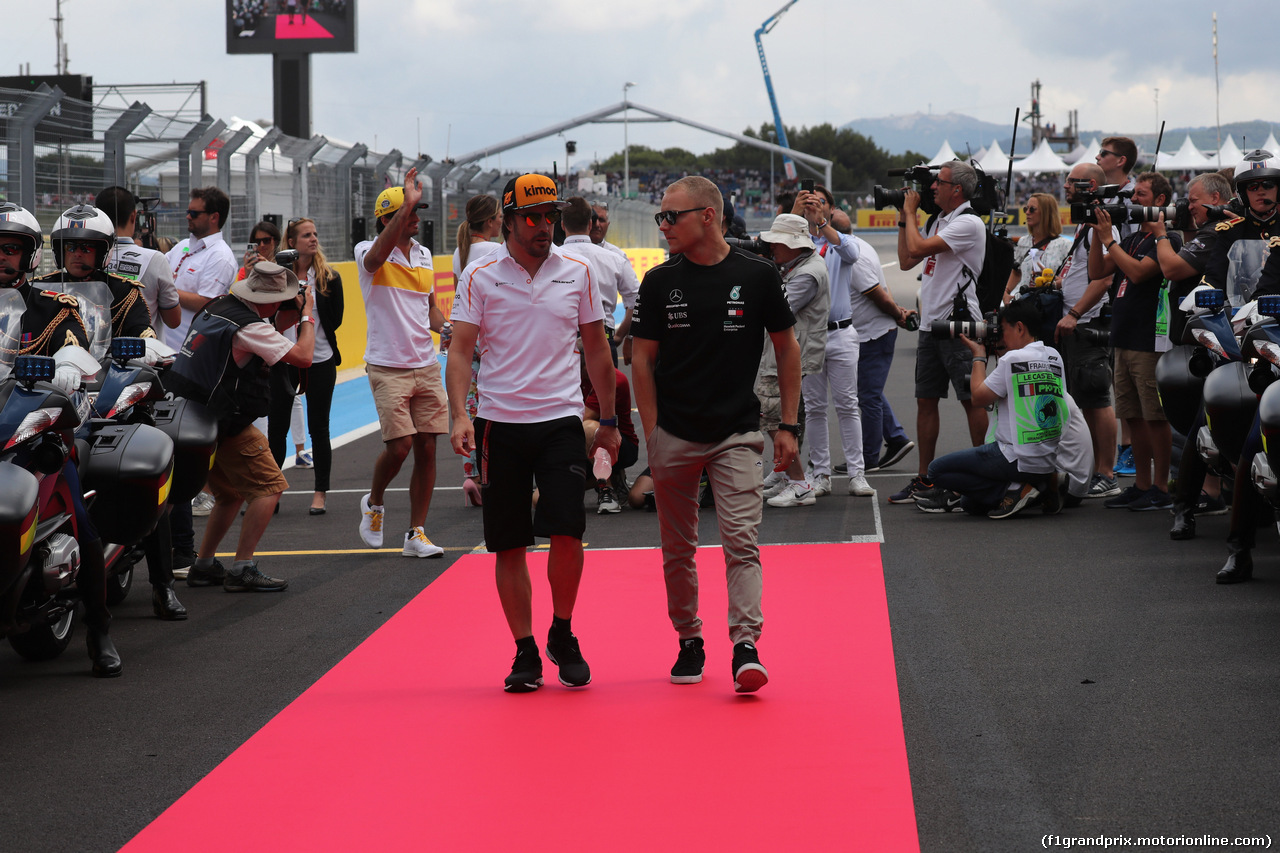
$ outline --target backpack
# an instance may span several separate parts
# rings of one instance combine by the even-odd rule
[[[1001,236],[984,227],[986,245],[983,265],[977,276],[966,266],[962,266],[962,270],[974,287],[979,304],[980,312],[984,315],[999,309],[1002,303],[1009,277],[1012,272],[1014,264],[1014,245],[1007,237]],[[926,223],[926,232],[937,219],[937,213],[930,216]],[[982,218],[971,209],[964,212],[980,219]],[[970,285],[966,284],[961,286],[961,292]]]

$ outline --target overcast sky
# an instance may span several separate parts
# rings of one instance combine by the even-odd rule
[[[541,0],[399,0],[359,0],[358,53],[313,55],[313,132],[383,151],[396,147],[409,156],[420,149],[437,160],[483,148],[619,102],[629,80],[631,101],[736,132],[772,119],[752,33],[786,0]],[[1068,110],[1078,109],[1083,129],[1154,133],[1161,118],[1172,127],[1216,123],[1211,4],[1181,0],[1156,4],[1093,0],[1048,4],[1008,0],[865,2],[854,0],[799,0],[763,39],[783,120],[789,127],[918,112],[957,112],[993,122],[1011,122],[1015,107],[1028,108],[1030,82],[1040,78],[1045,119],[1065,127]],[[97,84],[208,81],[211,115],[255,119],[272,116],[271,58],[225,54],[224,0],[62,0],[71,73],[91,74]],[[1273,2],[1225,3],[1218,11],[1221,122],[1274,118],[1280,90],[1280,28]],[[34,75],[55,72],[54,0],[10,0],[4,4],[7,29],[9,75],[28,62]],[[700,154],[728,142],[681,125],[631,124],[630,141],[658,148],[677,144]],[[549,169],[553,157],[563,162],[563,139],[527,145],[484,163],[486,167]],[[624,129],[610,123],[572,130],[581,160],[621,150]]]

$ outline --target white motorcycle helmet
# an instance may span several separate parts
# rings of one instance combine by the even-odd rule
[[[1280,181],[1280,161],[1269,151],[1262,149],[1256,149],[1247,153],[1235,169],[1234,180],[1238,193],[1242,183],[1246,184],[1254,180],[1268,179]]]
[[[19,270],[26,274],[34,273],[38,269],[42,259],[43,237],[38,221],[32,213],[16,204],[9,202],[0,203],[0,235],[16,237],[23,242],[23,252],[19,260]]]
[[[64,245],[67,241],[80,242],[90,242],[95,244],[95,269],[100,270],[104,267],[116,238],[114,225],[106,213],[90,205],[80,204],[62,213],[55,223],[50,235],[55,261],[59,268],[64,268]]]

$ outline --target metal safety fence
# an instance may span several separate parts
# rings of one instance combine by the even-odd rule
[[[384,187],[401,185],[409,167],[418,167],[428,208],[421,213],[423,238],[435,254],[451,253],[468,198],[481,192],[497,197],[514,173],[406,156],[397,150],[377,153],[361,143],[340,142],[319,134],[303,140],[247,121],[204,116],[197,120],[157,112],[140,100],[120,107],[78,100],[44,84],[34,91],[0,89],[0,196],[33,211],[47,234],[59,213],[79,202],[91,203],[102,187],[123,185],[142,198],[155,219],[154,234],[160,247],[188,236],[185,215],[190,188],[216,185],[229,195],[232,206],[223,233],[238,257],[255,223],[269,217],[284,229],[291,219],[313,218],[327,255],[334,261],[351,260],[356,242],[374,236],[373,203]],[[640,201],[613,199],[609,240],[622,247],[659,246],[659,235],[651,217],[656,208]]]

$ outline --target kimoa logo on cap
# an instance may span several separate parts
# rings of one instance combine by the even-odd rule
[[[543,195],[547,195],[556,196],[556,188],[543,185],[535,185],[531,186],[522,187],[525,197]]]

